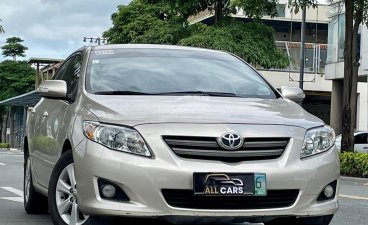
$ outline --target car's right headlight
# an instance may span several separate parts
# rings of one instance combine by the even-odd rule
[[[305,158],[311,156],[324,152],[328,150],[334,145],[335,139],[335,134],[334,130],[330,127],[326,125],[322,127],[320,127],[314,128],[307,131],[304,140],[301,152],[301,158]]]
[[[99,122],[83,121],[83,127],[84,133],[87,138],[91,140],[107,147],[114,150],[125,152],[148,157],[151,157],[152,155],[147,145],[141,135],[135,130],[131,128],[120,126],[111,125],[98,123]]]

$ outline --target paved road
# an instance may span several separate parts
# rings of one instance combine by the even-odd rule
[[[28,215],[24,212],[23,205],[23,198],[21,198],[23,181],[23,155],[19,153],[0,150],[0,225],[52,225],[49,215]],[[368,180],[350,179],[343,179],[341,183],[340,197],[340,208],[331,225],[368,225]],[[129,225],[136,224],[152,224],[152,221],[146,223],[141,221],[130,221]]]

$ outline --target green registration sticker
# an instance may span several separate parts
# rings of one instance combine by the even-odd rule
[[[254,195],[257,196],[267,196],[266,176],[266,174],[255,174],[254,177],[255,190]]]

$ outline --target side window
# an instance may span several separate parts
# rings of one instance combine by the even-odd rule
[[[360,134],[356,136],[355,137],[355,144],[367,144],[368,142],[368,135],[365,133],[361,134]]]
[[[56,74],[53,79],[56,80],[62,80],[62,78],[66,69],[72,60],[74,58],[72,58],[68,59],[66,62],[65,61],[62,65],[57,71]]]
[[[71,61],[68,65],[66,69],[62,78],[62,80],[65,80],[67,84],[67,96],[73,99],[75,97],[77,89],[79,78],[81,70],[82,62],[82,58],[80,54],[77,54]]]

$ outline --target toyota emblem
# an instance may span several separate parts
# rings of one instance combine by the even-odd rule
[[[243,140],[241,136],[233,132],[223,134],[219,139],[218,137],[218,144],[223,148],[229,150],[236,150],[242,147],[243,143]]]

